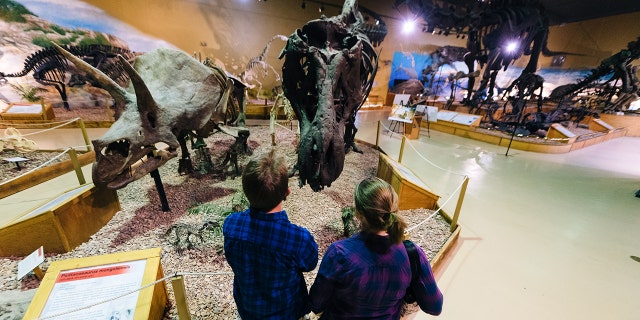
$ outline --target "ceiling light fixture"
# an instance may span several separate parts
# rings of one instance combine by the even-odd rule
[[[325,8],[324,4],[323,4],[319,7],[319,11],[320,13],[324,12]]]

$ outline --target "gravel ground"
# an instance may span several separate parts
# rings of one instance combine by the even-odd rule
[[[222,240],[219,232],[214,231],[206,234],[202,241],[193,240],[193,248],[188,248],[184,241],[176,243],[174,233],[168,231],[176,228],[197,229],[207,221],[221,221],[241,197],[237,193],[241,188],[241,181],[235,174],[233,168],[223,168],[222,164],[226,150],[233,142],[231,137],[217,134],[206,140],[217,171],[204,175],[181,176],[177,174],[177,159],[173,159],[159,169],[170,206],[170,212],[162,212],[154,182],[148,175],[118,191],[122,209],[113,219],[85,243],[65,254],[47,254],[45,261],[41,267],[45,270],[52,261],[157,247],[162,247],[162,264],[165,276],[184,272],[189,309],[194,319],[236,319],[236,310],[232,295],[232,274],[222,252]],[[363,154],[351,152],[347,154],[345,168],[339,179],[330,187],[320,192],[314,192],[307,186],[297,188],[297,177],[291,177],[290,184],[292,193],[284,204],[291,221],[310,230],[318,243],[321,257],[331,242],[342,238],[341,209],[352,205],[352,195],[356,184],[366,177],[375,175],[378,161],[378,151],[365,145],[358,145]],[[450,236],[449,224],[437,215],[411,234],[411,239],[418,243],[432,259]],[[18,261],[23,257],[0,257],[0,295],[5,297],[15,293],[37,288],[39,281],[31,274],[19,281],[15,279]],[[296,136],[290,131],[278,127],[276,138],[278,152],[286,158],[291,167],[296,161]],[[271,149],[268,126],[250,127],[249,146],[254,155]],[[410,226],[418,224],[432,214],[431,210],[419,209],[400,211],[401,215],[407,220]],[[171,303],[164,319],[178,319],[171,284],[167,283]],[[36,166],[40,156],[44,159],[51,156],[31,152],[29,166]],[[9,319],[10,306],[0,305],[0,320]],[[314,281],[316,270],[306,274],[308,286]],[[238,160],[241,165],[245,163],[250,155],[241,155]],[[190,213],[189,208],[199,208],[201,213]],[[197,166],[197,156],[192,152],[192,158]],[[3,173],[13,171],[2,168]]]

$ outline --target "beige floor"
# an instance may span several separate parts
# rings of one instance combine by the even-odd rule
[[[640,199],[633,195],[640,187],[640,138],[624,137],[566,154],[538,154],[511,149],[506,157],[506,148],[432,131],[429,138],[424,127],[418,140],[408,140],[402,162],[416,172],[429,185],[442,190],[444,198],[453,193],[463,174],[470,178],[460,218],[462,229],[460,240],[436,278],[446,298],[441,319],[640,319],[640,263],[630,257],[640,255]],[[375,143],[376,120],[386,118],[383,112],[367,111],[358,115],[358,138]],[[398,158],[400,135],[390,135],[383,130],[379,145],[391,156]],[[415,319],[433,318],[420,313]]]
[[[640,256],[640,199],[633,196],[640,187],[640,138],[620,138],[566,154],[536,154],[512,149],[506,157],[506,148],[454,136],[423,128],[419,140],[407,140],[402,162],[445,199],[454,198],[463,175],[470,178],[460,218],[462,229],[460,240],[436,278],[446,298],[442,319],[640,319],[640,263],[633,260],[630,256]],[[386,119],[386,113],[378,111],[365,111],[358,115],[358,139],[375,144],[377,119]],[[383,131],[378,143],[391,157],[398,158],[401,136]],[[48,135],[53,145],[82,145],[82,138],[75,131],[57,132]],[[91,139],[104,134],[100,129],[90,129],[89,135]],[[432,318],[420,313],[415,319]]]

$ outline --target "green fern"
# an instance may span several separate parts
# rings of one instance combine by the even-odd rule
[[[47,90],[43,88],[39,87],[34,87],[27,85],[14,84],[10,84],[10,85],[16,92],[20,93],[21,97],[25,100],[29,102],[37,102],[41,100],[43,98],[38,94],[40,93],[48,91]]]
[[[354,234],[357,230],[357,224],[354,218],[355,216],[355,208],[353,207],[346,207],[341,210],[343,211],[342,212],[341,217],[343,225],[343,235],[344,237],[348,237]]]

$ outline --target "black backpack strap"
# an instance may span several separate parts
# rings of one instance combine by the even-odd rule
[[[414,243],[409,240],[404,240],[403,243],[408,254],[409,259],[410,261],[412,276],[412,282],[417,280],[420,270],[420,262],[418,250],[414,244]]]

